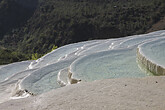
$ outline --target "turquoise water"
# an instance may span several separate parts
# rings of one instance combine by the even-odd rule
[[[130,36],[123,38],[114,39],[94,40],[83,42],[71,44],[61,47],[55,50],[39,59],[35,61],[28,61],[15,63],[7,65],[0,66],[0,94],[6,91],[4,88],[10,88],[10,86],[20,82],[20,84],[23,89],[27,89],[32,92],[36,94],[40,94],[44,93],[53,89],[60,88],[60,86],[57,82],[57,79],[64,80],[65,83],[67,83],[67,79],[66,77],[67,71],[71,71],[74,78],[80,79],[84,82],[112,78],[145,77],[151,75],[141,70],[138,66],[136,59],[136,50],[139,45],[144,44],[143,51],[146,56],[147,57],[162,65],[165,65],[165,47],[165,39],[164,41],[165,31],[163,30],[161,31],[154,32],[147,34]],[[60,76],[58,76],[60,71],[62,72]]]
[[[44,67],[35,71],[29,76],[25,79],[23,80],[22,84],[23,88],[27,88],[31,91],[35,93],[39,93],[39,94],[50,90],[53,89],[59,88],[60,87],[57,82],[57,78],[58,72],[64,68],[68,67],[75,59],[76,58],[71,58],[73,59],[70,59],[58,62]]]
[[[132,49],[125,49],[117,50],[105,51],[89,55],[79,59],[74,62],[71,66],[72,69],[71,70],[74,74],[74,76],[83,80],[90,81],[104,79],[112,78],[129,77],[141,77],[148,76],[148,74],[143,73],[138,67],[137,63],[136,62],[136,49],[134,48],[130,48]]]
[[[159,39],[157,39],[146,43],[140,46],[141,51],[144,55],[145,57],[149,59],[153,62],[164,67],[165,67],[165,37]]]
[[[31,61],[26,61],[22,62],[19,62],[7,65],[4,65],[4,66],[0,68],[0,82],[4,81],[5,80],[9,77],[15,74],[26,70],[27,68],[28,70],[28,67]]]

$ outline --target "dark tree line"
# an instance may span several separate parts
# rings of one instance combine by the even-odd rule
[[[7,31],[0,32],[1,36],[3,35],[2,39],[0,43],[5,47],[9,49],[12,49],[21,53],[31,54],[36,53],[40,54],[44,54],[50,51],[54,45],[61,46],[71,43],[88,40],[95,39],[115,38],[122,37],[135,34],[139,34],[147,32],[151,27],[154,24],[160,20],[165,14],[165,4],[164,0],[40,0],[36,1],[36,5],[32,0],[31,2],[37,6],[31,11],[28,10],[27,15],[23,16],[27,18],[19,21],[24,25],[19,25],[10,29],[11,31]],[[11,19],[7,20],[12,22],[16,23],[13,17],[13,22]],[[0,13],[2,12],[1,9],[1,1],[0,3]],[[9,13],[6,10],[5,13]],[[2,24],[0,20],[0,25]],[[3,0],[2,1],[7,1]]]

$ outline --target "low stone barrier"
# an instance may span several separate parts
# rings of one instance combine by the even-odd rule
[[[155,75],[165,75],[165,68],[161,66],[160,65],[155,63],[151,60],[146,57],[141,50],[141,45],[137,47],[137,58],[142,65],[148,70]]]

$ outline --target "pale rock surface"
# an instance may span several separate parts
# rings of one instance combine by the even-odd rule
[[[165,77],[163,76],[156,76],[152,77],[136,78],[109,79],[91,82],[82,82],[78,84],[68,85],[68,86],[57,89],[44,94],[23,99],[13,100],[0,104],[0,110],[164,110],[165,108]]]

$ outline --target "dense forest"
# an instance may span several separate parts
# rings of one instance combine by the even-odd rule
[[[37,53],[39,57],[48,52],[50,52],[55,45],[59,47],[71,43],[95,39],[99,39],[114,38],[123,37],[136,34],[140,34],[148,32],[153,25],[157,23],[164,18],[165,14],[165,0],[0,0],[0,64],[4,64],[24,60],[31,59],[31,55],[32,56]],[[164,27],[161,29],[165,29],[165,25]]]

